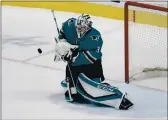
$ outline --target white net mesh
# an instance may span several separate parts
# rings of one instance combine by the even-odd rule
[[[129,16],[128,29],[129,29],[128,33],[129,49],[129,74],[130,78],[138,79],[143,77],[156,76],[160,76],[167,75],[167,54],[168,56],[167,49],[167,44],[168,46],[167,39],[167,34],[168,30],[167,25],[167,12],[163,12],[161,11],[138,7],[133,6],[129,6]]]
[[[167,8],[165,7],[168,7],[168,2],[165,0],[166,1],[162,0],[163,1],[155,0],[150,0],[152,1],[146,0],[146,2],[140,2],[138,3],[143,3],[157,6],[163,7]]]

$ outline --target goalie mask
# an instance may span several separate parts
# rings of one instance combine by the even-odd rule
[[[91,29],[92,23],[92,21],[90,21],[90,16],[86,14],[81,14],[83,15],[79,16],[76,22],[76,29],[78,37],[79,38],[83,37],[84,34]]]

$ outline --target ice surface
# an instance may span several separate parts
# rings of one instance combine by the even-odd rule
[[[121,88],[124,91],[128,92],[135,104],[134,108],[128,111],[120,111],[112,108],[100,107],[92,105],[67,103],[64,99],[63,90],[60,85],[60,83],[64,78],[65,63],[62,62],[58,63],[53,62],[54,53],[50,52],[54,47],[54,42],[53,37],[58,35],[57,34],[51,12],[49,10],[4,6],[2,9],[2,77],[2,111],[3,119],[75,119],[106,119],[129,118],[167,118],[167,91],[160,91],[139,86],[132,84],[124,84],[124,70],[123,68],[124,64],[123,21],[119,21],[97,17],[93,17],[94,25],[102,34],[104,40],[103,53],[103,62],[104,72],[107,79],[112,80],[121,81],[113,83]],[[70,17],[75,17],[79,14],[62,12],[56,12],[59,27],[63,21]],[[38,47],[42,49],[44,54],[39,55],[37,51]],[[145,83],[151,85],[153,82]],[[166,84],[161,84],[162,88]]]

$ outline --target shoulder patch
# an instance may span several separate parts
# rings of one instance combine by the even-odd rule
[[[76,19],[72,18],[68,20],[68,26],[70,26],[75,20]]]
[[[99,37],[101,36],[97,35],[92,35],[91,38],[93,40],[99,40]]]

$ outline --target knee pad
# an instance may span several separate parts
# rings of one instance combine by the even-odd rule
[[[63,88],[67,88],[67,84],[65,80],[63,80],[62,82],[61,80],[61,85]]]

